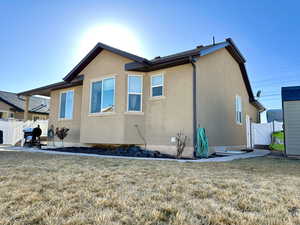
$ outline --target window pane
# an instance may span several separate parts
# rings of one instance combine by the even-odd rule
[[[139,94],[129,94],[128,105],[128,111],[141,111],[141,95]]]
[[[153,76],[152,79],[152,86],[157,86],[161,85],[162,87],[163,83],[163,76],[161,75],[157,76]]]
[[[161,85],[160,87],[156,87],[152,88],[152,96],[154,97],[158,96],[162,96],[163,92],[162,94],[163,90],[163,88]]]
[[[142,78],[139,76],[129,76],[128,85],[128,92],[131,93],[142,93]]]
[[[73,95],[74,95],[73,91],[68,91],[66,94],[66,102],[65,117],[67,119],[72,119],[73,115]]]
[[[109,78],[111,79],[105,79],[103,82],[103,98],[102,109],[104,109],[110,106],[113,106],[114,104],[114,85],[115,79],[113,78]]]
[[[101,97],[102,85],[102,81],[98,81],[100,82],[96,82],[92,83],[92,90],[91,107],[91,113],[101,112]]]
[[[66,99],[66,93],[61,93],[60,106],[60,118],[65,118],[65,113]]]

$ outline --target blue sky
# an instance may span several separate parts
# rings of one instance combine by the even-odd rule
[[[83,55],[82,46],[85,42],[92,42],[85,35],[87,31],[100,25],[117,25],[117,27],[125,27],[139,43],[139,55],[150,58],[160,55],[165,55],[193,48],[197,45],[204,44],[211,44],[213,35],[219,41],[223,41],[226,37],[231,37],[247,59],[247,67],[254,93],[261,88],[262,92],[261,102],[268,108],[281,108],[280,86],[300,85],[300,57],[298,56],[300,39],[300,18],[297,13],[300,5],[297,1],[200,1],[167,1],[129,1],[125,0],[95,1],[91,0],[81,1],[71,0],[59,1],[1,0],[0,5],[0,48],[1,52],[0,57],[1,71],[0,90],[16,92],[37,87],[59,81],[76,65]],[[111,36],[115,39],[123,40],[124,49],[129,50],[132,44],[127,44],[123,34],[113,30]]]

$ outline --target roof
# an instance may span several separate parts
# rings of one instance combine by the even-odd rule
[[[78,81],[79,77],[84,77],[80,73],[102,50],[106,50],[130,59],[134,62],[132,62],[125,64],[125,70],[130,71],[137,71],[146,72],[179,65],[190,63],[193,57],[200,57],[206,55],[223,48],[226,48],[239,65],[243,78],[249,97],[249,101],[257,108],[261,111],[264,111],[265,109],[255,98],[252,90],[248,76],[245,65],[246,60],[236,46],[232,39],[229,38],[222,42],[205,46],[197,46],[196,48],[178,53],[162,57],[157,57],[151,60],[111,47],[102,43],[98,43],[70,72],[63,78],[64,81],[28,91],[23,92],[19,94],[31,95],[36,94],[43,94],[49,96],[50,91],[56,88],[57,89],[64,88],[70,86],[81,85],[82,81]]]
[[[72,87],[82,85],[84,76],[82,75],[81,75],[77,77],[70,82],[68,82],[64,81],[55,83],[41,87],[33,89],[18,93],[18,95],[39,95],[50,96],[50,93],[51,91],[60,89]]]
[[[282,87],[281,93],[282,97],[282,101],[295,101],[300,100],[300,86],[292,86],[288,87]]]
[[[15,93],[0,91],[0,101],[2,101],[16,109],[18,111],[24,112],[25,106],[25,99],[21,96],[19,96]],[[50,100],[48,99],[34,96],[30,98],[29,103],[29,112],[36,113],[45,114],[49,114]]]
[[[127,70],[134,71],[139,71],[146,72],[155,70],[183,64],[190,63],[191,56],[192,57],[196,57],[203,56],[212,52],[230,45],[228,41],[224,41],[226,42],[222,42],[210,45],[204,46],[202,45],[190,50],[185,51],[178,53],[162,57],[157,57],[149,61],[147,65],[135,62],[132,62],[125,65],[125,69]]]
[[[148,64],[150,62],[145,58],[143,58],[138,56],[121,50],[104,44],[99,42],[80,62],[62,79],[66,81],[70,81],[74,78],[99,54],[102,50],[106,50],[122,56],[133,60],[134,61],[140,63],[144,65]]]

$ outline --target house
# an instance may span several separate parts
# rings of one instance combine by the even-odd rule
[[[23,120],[25,115],[24,116],[25,102],[24,97],[20,96],[19,96],[15,93],[0,91],[0,119],[7,119],[11,118]],[[30,120],[44,120],[48,119],[49,115],[49,103],[50,103],[49,99],[34,96],[30,98],[29,106],[28,110],[27,119]]]
[[[268,124],[269,123],[275,121],[279,122],[283,122],[283,116],[282,109],[270,109],[268,110],[267,110],[266,114]]]
[[[250,120],[256,122],[260,120],[260,112],[266,110],[254,97],[245,67],[245,59],[231,39],[227,39],[223,42],[205,46],[198,46],[194,49],[163,57],[159,57],[149,60],[112,47],[99,43],[60,82],[20,93],[25,96],[40,95],[51,96],[49,126],[70,128],[70,132],[64,142],[71,146],[76,146],[102,144],[130,144],[145,145],[150,149],[172,154],[176,152],[174,143],[176,134],[181,131],[188,137],[187,146],[184,152],[184,156],[193,157],[196,140],[196,127],[205,127],[209,142],[211,149],[244,148],[250,145],[249,133]]]

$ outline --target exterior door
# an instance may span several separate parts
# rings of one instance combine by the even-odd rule
[[[252,136],[251,133],[251,119],[249,115],[246,115],[246,132],[247,142],[246,147],[248,148],[252,148],[251,137]]]

